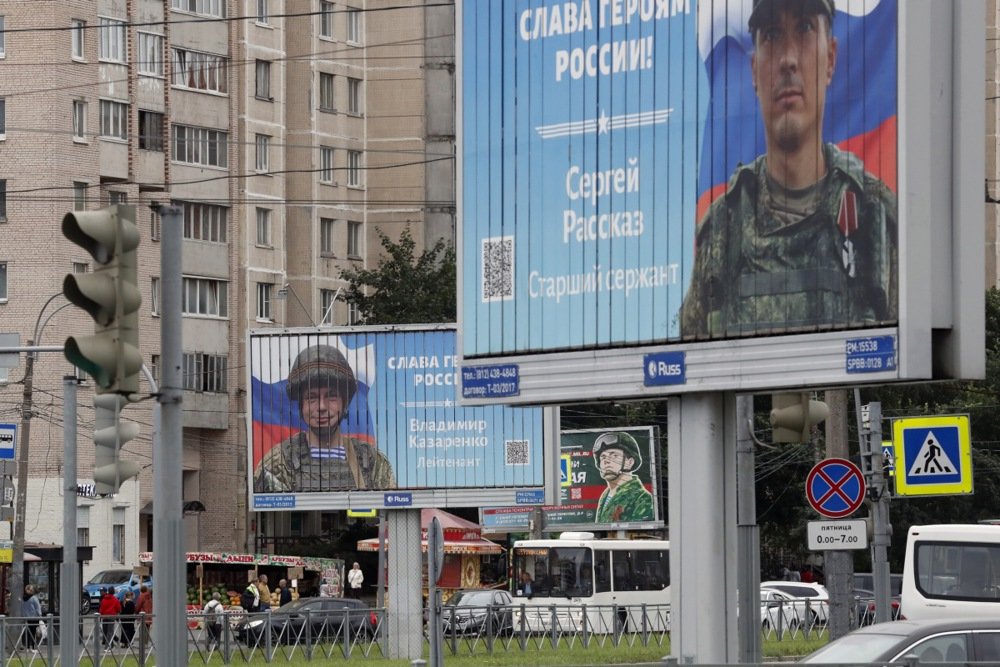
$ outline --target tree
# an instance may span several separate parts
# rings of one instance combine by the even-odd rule
[[[398,242],[393,242],[382,230],[377,230],[384,253],[376,269],[350,269],[342,271],[342,278],[349,282],[345,299],[350,304],[356,305],[360,316],[357,324],[444,323],[456,321],[456,255],[454,245],[442,239],[416,257],[416,243],[408,227],[402,233]]]

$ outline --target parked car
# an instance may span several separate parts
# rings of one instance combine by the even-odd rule
[[[783,632],[789,630],[793,630],[799,626],[800,622],[795,603],[787,594],[771,589],[761,588],[760,592],[761,618],[762,629],[766,631],[770,630]]]
[[[234,629],[237,638],[251,645],[264,643],[267,631],[271,634],[272,642],[288,644],[305,643],[307,638],[305,630],[308,618],[310,639],[315,642],[332,641],[343,636],[345,623],[349,625],[351,637],[375,635],[379,620],[377,615],[364,601],[347,598],[301,598],[267,612],[249,614],[239,621]]]
[[[875,587],[874,584],[874,575],[871,573],[854,573],[853,577],[854,581],[854,588],[873,591]],[[898,598],[901,594],[902,590],[903,578],[902,574],[890,574],[890,595],[894,596]]]
[[[792,605],[796,611],[796,617],[800,625],[810,629],[826,624],[828,617],[829,596],[825,587],[821,584],[802,582],[772,581],[761,582],[761,588],[780,592],[786,597],[787,603]]]
[[[512,598],[509,592],[503,590],[485,589],[464,589],[456,592],[442,605],[441,620],[443,631],[447,634],[484,634],[491,633],[495,635],[511,633],[513,625]]]
[[[83,586],[90,599],[89,611],[96,611],[99,607],[105,588],[112,587],[115,594],[120,600],[124,600],[125,592],[131,590],[137,599],[140,586],[145,585],[152,590],[153,580],[150,575],[139,575],[128,569],[110,569],[99,572]]]
[[[1000,619],[968,619],[913,621],[909,620],[871,625],[854,631],[827,644],[804,658],[801,662],[815,664],[870,664],[901,663],[912,655],[919,663],[984,664],[1000,664]]]
[[[876,614],[875,593],[870,590],[855,588],[853,591],[858,627],[869,625],[875,622]],[[899,595],[894,595],[890,598],[891,608],[891,620],[899,620],[903,617],[901,611]]]

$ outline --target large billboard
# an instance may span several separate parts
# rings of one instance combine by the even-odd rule
[[[539,498],[544,478],[541,408],[459,407],[457,399],[458,374],[454,328],[398,328],[380,329],[259,331],[250,333],[249,402],[249,483],[253,510],[465,506],[478,497],[513,502],[519,497]]]
[[[932,16],[928,5],[905,11],[898,0],[502,0],[460,3],[461,345],[463,364],[518,359],[516,403],[565,399],[545,363],[594,359],[592,351],[634,349],[615,364],[634,373],[623,395],[806,385],[818,381],[804,369],[834,365],[817,379],[830,385],[930,376],[930,307],[902,297],[903,290],[929,287],[924,275],[905,280],[905,267],[934,248],[926,230],[910,234],[901,228],[902,192],[901,76],[917,67],[916,49],[902,67],[901,25],[922,26]],[[787,359],[787,346],[827,356],[793,373],[772,374],[752,364]],[[679,366],[724,349],[726,367],[677,373]],[[914,104],[909,131],[947,119]],[[644,347],[675,351],[688,358],[648,359]],[[937,2],[934,11],[951,13],[951,6]],[[565,374],[565,386],[577,387],[577,379]]]

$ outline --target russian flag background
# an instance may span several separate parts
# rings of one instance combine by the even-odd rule
[[[834,36],[838,42],[838,56],[832,83],[828,89],[824,123],[824,141],[831,142],[861,158],[867,170],[896,191],[897,184],[897,0],[835,0]],[[765,137],[751,75],[752,40],[747,27],[753,0],[702,0],[698,3],[699,47],[709,80],[710,96],[707,119],[702,144],[698,188],[697,219],[701,220],[712,201],[724,192],[728,180],[739,164],[748,164],[765,152]]]

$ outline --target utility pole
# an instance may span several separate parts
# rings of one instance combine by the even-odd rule
[[[33,407],[33,391],[34,353],[28,352],[26,358],[25,372],[22,395],[21,428],[20,444],[17,453],[17,482],[15,506],[12,561],[8,579],[9,600],[8,615],[16,617],[22,616],[22,595],[24,591],[24,561],[25,527],[29,454],[30,429]],[[28,346],[34,345],[34,341],[29,339]]]
[[[853,577],[853,557],[851,552],[843,550],[832,550],[823,552],[824,556],[824,574],[830,598],[829,629],[831,640],[847,634],[851,628]],[[847,433],[848,401],[846,390],[838,389],[825,391],[825,401],[829,408],[830,414],[826,421],[826,456],[830,458],[850,459]]]

